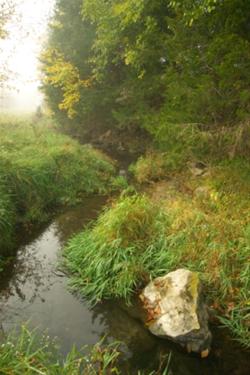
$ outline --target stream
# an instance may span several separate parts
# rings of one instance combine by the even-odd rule
[[[173,344],[153,337],[140,322],[134,318],[115,301],[106,302],[90,308],[86,301],[71,293],[67,286],[68,281],[67,276],[57,269],[63,246],[70,236],[82,230],[86,224],[97,217],[107,200],[105,197],[93,196],[86,199],[84,203],[79,207],[58,215],[51,223],[38,232],[24,235],[16,256],[0,276],[0,330],[6,334],[23,323],[27,323],[30,328],[37,328],[52,337],[56,336],[61,348],[62,354],[66,354],[74,344],[80,348],[86,345],[93,345],[105,335],[109,342],[116,340],[122,341],[122,348],[123,353],[121,367],[124,374],[136,374],[138,369],[143,370],[145,374],[149,374],[151,369],[157,369],[160,359],[171,352],[170,374],[177,375],[242,375],[249,374],[250,365],[249,352],[243,350],[236,343],[229,339],[228,334],[219,328],[213,329],[214,338],[212,351],[209,357],[203,360],[194,355],[189,355]]]

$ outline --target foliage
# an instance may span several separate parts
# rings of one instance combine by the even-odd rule
[[[39,336],[35,331],[31,332],[23,326],[19,336],[10,335],[0,347],[0,367],[2,375],[6,375],[10,374],[17,375],[31,375],[35,374],[46,375],[79,375],[81,374],[92,375],[112,373],[118,374],[120,373],[116,367],[116,362],[119,355],[118,347],[118,343],[114,343],[104,346],[102,342],[96,344],[88,355],[82,351],[78,351],[74,346],[66,358],[62,359],[56,347],[55,343],[45,336]]]
[[[176,8],[176,16],[169,23],[173,37],[168,40],[169,67],[166,71],[166,108],[170,122],[193,122],[218,124],[223,121],[231,123],[236,120],[243,120],[249,116],[249,108],[246,100],[249,81],[248,69],[250,48],[249,44],[250,36],[246,25],[249,12],[249,1],[234,1],[218,2],[211,5],[208,12],[205,2],[199,2],[203,8],[199,15],[194,17],[192,25],[187,25],[185,17],[187,5],[191,10],[197,8],[188,1],[184,1],[182,5]]]
[[[2,39],[6,37],[7,33],[5,27],[10,18],[13,13],[14,9],[14,5],[12,0],[4,0],[1,2],[0,11],[0,39]]]
[[[2,0],[0,6],[0,52],[3,57],[0,66],[0,86],[1,88],[6,80],[7,80],[8,76],[8,70],[6,62],[6,57],[3,53],[3,49],[1,45],[1,41],[6,38],[8,34],[7,27],[6,27],[8,23],[11,19],[14,13],[15,9],[15,5],[13,1],[14,0]]]
[[[98,112],[95,108],[90,106],[90,101],[96,100],[101,103],[102,94],[97,91],[95,87],[91,87],[90,71],[91,73],[90,57],[91,47],[94,35],[94,31],[90,23],[82,20],[81,10],[82,6],[82,0],[74,0],[70,2],[66,0],[57,0],[55,8],[55,15],[50,25],[50,34],[48,46],[43,52],[41,58],[44,78],[43,83],[43,89],[48,100],[48,104],[59,120],[61,127],[67,128],[67,123],[74,128],[83,122],[86,128],[91,121],[98,122],[99,115],[105,122],[104,112],[100,110],[101,104]],[[105,103],[103,109],[105,112]]]
[[[32,119],[24,123],[19,123],[15,120],[7,119],[0,124],[1,137],[0,148],[0,188],[1,192],[0,201],[0,220],[1,254],[7,248],[13,234],[14,225],[21,222],[25,224],[44,221],[48,218],[51,209],[63,205],[73,205],[80,201],[84,194],[106,192],[108,188],[108,183],[115,171],[114,167],[110,159],[90,146],[81,146],[75,141],[56,132],[49,123],[32,123]]]
[[[215,130],[210,129],[202,130],[198,124],[192,124],[178,125],[167,122],[164,114],[160,113],[158,115],[148,116],[145,120],[146,126],[154,137],[157,150],[150,151],[138,159],[134,164],[130,166],[130,170],[134,175],[136,179],[139,183],[149,182],[158,180],[185,168],[190,161],[202,161],[206,163],[215,165],[226,157],[230,160],[239,157],[247,159],[250,152],[250,125],[249,121],[230,127],[221,127]]]
[[[126,128],[132,126],[138,116],[135,113],[137,107],[144,107],[145,98],[149,106],[154,94],[159,89],[161,83],[158,79],[159,74],[162,70],[162,66],[159,60],[163,53],[161,43],[163,36],[159,36],[161,29],[168,29],[164,22],[164,14],[162,15],[163,0],[159,0],[152,2],[137,1],[131,0],[122,3],[118,1],[105,1],[101,0],[83,2],[82,19],[79,10],[73,17],[73,22],[77,22],[79,32],[77,36],[73,28],[68,29],[69,20],[72,15],[72,10],[79,5],[79,0],[74,0],[70,6],[62,0],[56,4],[63,14],[63,18],[60,12],[56,13],[54,21],[56,25],[60,22],[60,30],[52,24],[51,31],[51,36],[48,48],[52,48],[63,54],[66,61],[76,66],[80,74],[80,80],[88,81],[88,87],[81,90],[79,105],[76,111],[76,122],[80,121],[85,126],[101,123],[102,127],[113,125],[115,121],[119,122],[119,126]],[[46,69],[48,62],[46,57],[43,61],[44,65],[45,79],[44,89],[48,97],[54,101],[55,86],[46,84]],[[68,53],[68,42],[65,47],[62,42],[66,32],[71,41],[71,54]],[[60,89],[57,96],[57,108],[62,102],[62,95],[65,88]],[[84,61],[84,66],[80,66],[79,61],[73,61],[75,54],[82,57],[80,61]],[[78,40],[88,40],[87,47]]]
[[[44,80],[44,84],[50,84],[55,87],[62,89],[63,95],[63,101],[59,105],[59,109],[66,110],[69,118],[73,118],[76,114],[75,105],[79,102],[80,98],[80,86],[85,84],[80,79],[79,73],[78,69],[69,62],[65,61],[64,56],[56,50],[49,50],[41,57],[46,61],[46,65],[44,69],[46,76]]]
[[[172,1],[160,0],[154,1],[86,0],[82,4],[81,0],[75,0],[69,3],[64,0],[58,0],[56,13],[50,31],[50,39],[47,51],[43,60],[44,80],[44,88],[54,110],[58,115],[58,108],[64,109],[70,117],[75,116],[75,122],[70,123],[73,127],[80,123],[84,127],[93,126],[112,127],[116,126],[126,128],[137,127],[146,128],[154,138],[158,129],[166,137],[169,132],[169,125],[193,123],[210,124],[217,128],[220,124],[231,124],[249,119],[249,70],[250,38],[248,24],[249,0],[218,1],[214,0],[192,1]],[[55,53],[53,61],[49,61],[51,49]],[[152,130],[148,120],[148,115],[154,123]],[[69,28],[69,20],[73,22],[75,27]],[[158,124],[159,115],[165,120]]]

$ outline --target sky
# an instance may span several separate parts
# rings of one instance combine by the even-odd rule
[[[39,56],[42,47],[46,39],[46,30],[49,18],[53,10],[54,0],[13,0],[16,6],[16,16],[7,24],[8,36],[5,40],[0,42],[1,58],[0,64],[7,63],[10,72],[9,75],[8,85],[11,89],[8,88],[0,89],[0,109],[22,112],[34,111],[42,102],[42,95],[39,91],[39,87],[40,83],[39,79],[40,75],[39,70]]]

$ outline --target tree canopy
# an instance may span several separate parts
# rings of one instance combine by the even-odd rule
[[[12,0],[3,0],[0,5],[0,42],[7,37],[8,33],[6,27],[7,24],[14,12],[14,4]],[[2,59],[0,66],[0,86],[2,86],[7,77],[6,78],[7,72],[7,67],[5,61]],[[0,50],[1,56],[3,52],[1,50],[1,45]]]
[[[85,129],[94,126],[127,128],[134,127],[143,127],[155,134],[158,128],[177,123],[198,123],[218,126],[218,124],[228,125],[244,120],[249,117],[250,80],[250,2],[246,0],[153,0],[73,0],[69,2],[65,0],[57,0],[56,11],[50,27],[50,36],[47,48],[42,57],[44,78],[43,88],[54,112],[62,119],[70,118],[73,126],[79,124]]]

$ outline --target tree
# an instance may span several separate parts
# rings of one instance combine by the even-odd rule
[[[7,37],[8,33],[6,29],[6,26],[8,22],[14,13],[14,4],[12,0],[3,0],[0,5],[0,42]],[[6,62],[2,58],[2,62],[0,64],[0,86],[2,86],[5,81],[7,77],[7,71],[8,71]],[[3,54],[1,50],[1,44],[0,47],[0,52],[2,56]]]
[[[85,0],[82,5],[82,0],[57,0],[57,10],[51,27],[48,47],[43,59],[44,90],[56,115],[73,118],[70,125],[80,124],[85,129],[98,126],[105,128],[114,127],[127,129],[141,127],[146,128],[155,136],[159,127],[167,129],[168,124],[189,123],[198,123],[214,125],[229,124],[248,118],[250,109],[250,33],[249,29],[250,15],[250,2],[246,0],[153,0]]]
[[[168,8],[165,0],[149,1],[142,1],[128,0],[124,2],[99,0],[93,1],[85,1],[82,10],[82,3],[78,0],[69,3],[62,0],[58,0],[54,21],[51,26],[49,45],[43,59],[43,70],[45,74],[44,85],[45,92],[50,100],[56,98],[56,106],[53,105],[54,112],[58,113],[59,107],[67,112],[69,116],[85,123],[95,124],[102,123],[102,126],[118,123],[123,127],[134,126],[139,118],[138,113],[146,107],[159,106],[161,99],[160,91],[162,91],[159,77],[162,73],[162,61],[164,53],[162,49],[164,35],[167,31],[166,17],[168,13]],[[51,61],[51,51],[65,62],[65,67],[70,65],[78,70],[79,79],[83,84],[79,84],[77,93],[73,89],[76,85],[71,80],[73,92],[67,89],[66,77],[58,77],[58,65],[55,58]],[[72,79],[68,77],[67,83]]]

